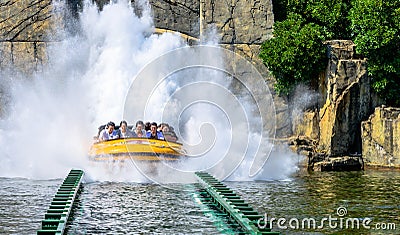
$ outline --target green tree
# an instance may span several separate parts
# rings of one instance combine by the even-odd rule
[[[349,18],[351,23],[350,27],[353,34],[353,40],[357,46],[357,52],[362,54],[368,58],[368,72],[372,82],[372,86],[379,95],[385,100],[388,105],[400,106],[400,1],[396,0],[352,0],[352,8],[349,14]]]
[[[290,13],[287,19],[281,22],[276,22],[274,26],[274,37],[264,42],[261,48],[260,56],[271,72],[277,80],[275,87],[278,93],[283,93],[288,94],[293,86],[300,82],[308,82],[313,78],[317,78],[319,74],[326,66],[326,60],[325,47],[323,43],[325,33],[322,27],[313,23],[307,23],[304,18],[298,14]]]
[[[351,6],[350,1],[352,0],[287,0],[287,7],[289,12],[300,14],[307,22],[314,23],[324,28],[324,31],[329,34],[331,38],[350,39],[349,22],[347,16]]]

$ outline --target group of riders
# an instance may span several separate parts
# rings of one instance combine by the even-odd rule
[[[124,138],[143,138],[164,140],[174,142],[178,139],[172,127],[166,123],[162,123],[158,125],[156,122],[149,122],[137,121],[134,127],[129,127],[127,123],[125,120],[121,121],[119,126],[116,126],[114,122],[110,121],[105,125],[100,126],[98,135],[95,140],[100,142],[110,140]]]

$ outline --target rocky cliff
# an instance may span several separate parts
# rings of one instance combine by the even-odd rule
[[[362,122],[362,145],[364,160],[367,165],[372,166],[395,167],[400,167],[400,108],[377,107],[374,112],[367,121]]]
[[[369,79],[367,75],[367,59],[356,59],[354,51],[355,46],[353,42],[340,40],[326,41],[329,62],[325,74],[320,77],[319,84],[319,103],[317,109],[304,112],[300,118],[293,117],[294,135],[305,136],[316,141],[316,152],[323,154],[329,157],[341,156],[356,152],[361,153],[360,125],[361,121],[366,120],[372,111],[373,107]]]
[[[329,62],[327,71],[326,82],[320,86],[326,87],[326,94],[322,93],[325,97],[325,101],[319,112],[319,117],[320,121],[319,128],[320,135],[318,148],[329,156],[340,156],[347,155],[351,153],[361,152],[360,128],[360,124],[362,120],[366,120],[370,114],[372,109],[370,83],[367,73],[367,60],[354,58],[354,44],[350,41],[341,41],[337,40],[327,42]]]
[[[353,42],[344,40],[326,41],[329,62],[325,74],[322,74],[319,81],[319,101],[318,108],[306,111],[299,117],[293,117],[293,122],[295,138],[290,143],[297,151],[310,157],[309,163],[314,170],[353,170],[362,168],[362,165],[357,156],[353,158],[347,156],[361,153],[361,131],[360,127],[361,121],[366,120],[372,111],[373,107],[372,98],[373,95],[370,89],[370,83],[367,73],[367,60],[363,58],[357,58],[354,51],[355,46]]]
[[[315,170],[351,170],[362,169],[363,162],[358,157],[362,154],[365,164],[371,166],[400,167],[400,109],[380,107],[374,109],[380,102],[370,87],[370,81],[367,75],[367,59],[358,58],[354,51],[355,45],[350,41],[335,40],[327,42],[329,62],[325,75],[320,77],[319,92],[321,98],[317,109],[304,111],[300,117],[293,117],[294,137],[290,143],[293,149],[300,153],[310,157],[309,162],[310,167]]]

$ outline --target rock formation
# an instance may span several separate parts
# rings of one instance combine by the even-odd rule
[[[367,119],[371,112],[371,99],[370,82],[367,73],[367,60],[354,58],[354,44],[350,41],[341,41],[337,40],[327,42],[328,46],[328,51],[329,63],[327,72],[326,81],[322,86],[326,87],[326,94],[322,93],[326,99],[324,104],[319,112],[320,126],[319,150],[326,153],[329,156],[340,156],[347,155],[351,153],[361,153],[360,126],[361,121]]]
[[[362,145],[364,161],[366,165],[372,166],[395,167],[400,167],[400,108],[391,108],[382,106],[375,108],[375,112],[371,115],[367,121],[362,122]]]
[[[367,73],[367,60],[356,58],[354,50],[355,46],[353,42],[345,40],[326,41],[328,52],[328,66],[325,75],[321,76],[319,86],[320,101],[317,109],[305,111],[301,117],[293,118],[294,132],[296,137],[289,144],[300,153],[304,154],[310,157],[309,163],[314,170],[353,170],[362,168],[362,163],[358,158],[362,151],[361,146],[361,136],[360,127],[361,121],[366,120],[372,111],[372,95],[370,89],[370,83]],[[298,145],[299,142],[309,143],[313,146]]]

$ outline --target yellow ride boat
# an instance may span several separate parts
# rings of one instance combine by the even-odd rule
[[[144,161],[177,161],[184,158],[186,153],[183,148],[182,144],[163,140],[140,138],[127,138],[123,139],[117,139],[94,143],[89,152],[89,159],[93,161],[123,161],[127,160]]]

